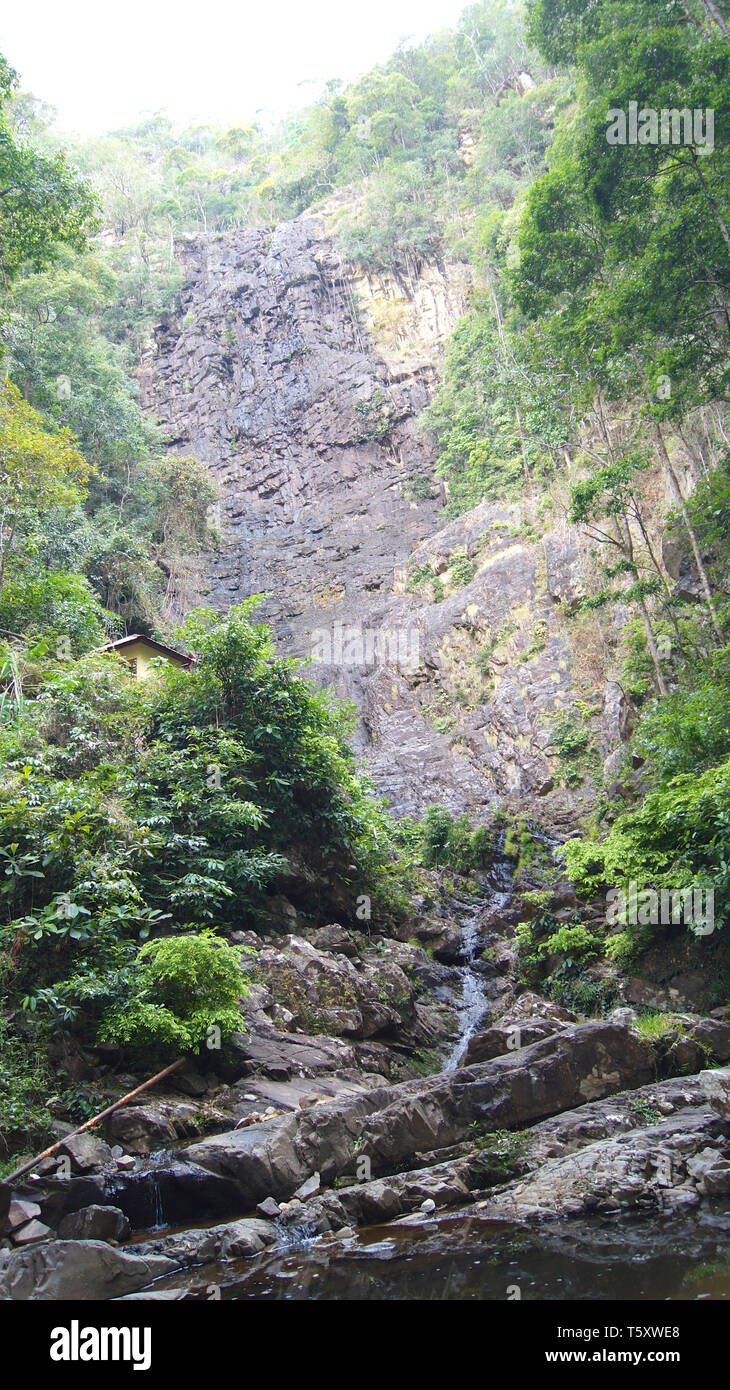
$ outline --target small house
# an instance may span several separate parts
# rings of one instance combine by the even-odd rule
[[[190,669],[195,659],[192,655],[186,655],[150,637],[135,634],[106,643],[103,650],[116,652],[133,667],[137,679],[144,679],[149,673],[150,661],[161,658],[180,669]]]

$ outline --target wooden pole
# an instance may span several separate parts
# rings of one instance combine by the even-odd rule
[[[188,1059],[181,1058],[114,1103],[42,1152],[2,1180],[9,1185],[28,1172],[40,1162],[50,1157],[71,1139],[91,1129],[102,1120],[181,1067]]]

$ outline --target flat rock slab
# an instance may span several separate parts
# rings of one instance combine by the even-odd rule
[[[70,1137],[61,1144],[59,1152],[71,1159],[74,1172],[86,1172],[113,1162],[110,1146],[97,1136],[90,1133],[85,1133]]]
[[[41,1206],[37,1203],[30,1200],[14,1198],[10,1201],[6,1219],[8,1229],[13,1232],[41,1215]]]
[[[540,1122],[525,1132],[524,1163],[529,1170],[539,1168],[546,1160],[579,1150],[596,1141],[647,1127],[669,1115],[706,1105],[711,1096],[704,1075],[718,1075],[709,1073],[655,1083],[582,1106]]]
[[[334,1099],[341,1095],[355,1094],[371,1089],[376,1084],[382,1085],[382,1077],[365,1078],[357,1077],[353,1074],[352,1079],[335,1076],[325,1076],[314,1079],[297,1077],[287,1081],[276,1081],[261,1077],[249,1078],[237,1086],[236,1090],[245,1096],[252,1095],[279,1109],[295,1111],[303,1104],[314,1104]]]
[[[15,1247],[22,1247],[52,1239],[54,1234],[52,1230],[44,1223],[34,1219],[13,1232],[11,1238]]]
[[[546,1161],[532,1174],[509,1184],[486,1203],[480,1203],[480,1215],[486,1219],[533,1220],[640,1208],[667,1211],[697,1206],[702,1195],[726,1195],[730,1188],[730,1166],[725,1155],[730,1128],[709,1105],[688,1109],[647,1128],[598,1140],[577,1151]]]
[[[650,1081],[654,1073],[652,1049],[623,1026],[602,1022],[567,1026],[562,1032],[510,1054],[444,1075],[374,1089],[243,1129],[210,1137],[186,1150],[186,1156],[198,1165],[233,1178],[251,1206],[266,1197],[288,1198],[317,1170],[326,1184],[344,1173],[354,1173],[356,1154],[368,1156],[375,1170],[391,1171],[417,1152],[437,1151],[468,1138],[475,1122],[485,1130],[520,1128],[554,1114]]]
[[[204,1229],[194,1229],[137,1245],[134,1251],[147,1257],[164,1257],[174,1262],[177,1269],[214,1260],[243,1257],[259,1253],[274,1243],[277,1237],[277,1230],[271,1221],[255,1218],[247,1218]]]
[[[341,1039],[319,1035],[315,1039],[302,1034],[285,1033],[272,1029],[270,1033],[250,1036],[238,1035],[234,1039],[239,1055],[245,1059],[251,1071],[259,1069],[272,1080],[283,1081],[288,1080],[297,1075],[313,1077],[329,1072],[339,1072],[356,1066],[356,1058],[352,1047]]]

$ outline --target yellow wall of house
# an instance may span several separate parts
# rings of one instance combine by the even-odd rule
[[[154,669],[149,666],[153,660],[164,660],[177,667],[182,669],[186,664],[184,660],[172,657],[168,657],[156,651],[140,641],[130,644],[118,653],[129,663],[136,663],[136,673],[137,679],[146,679]]]

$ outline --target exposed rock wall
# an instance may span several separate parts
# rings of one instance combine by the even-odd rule
[[[408,482],[432,464],[418,420],[437,378],[446,339],[466,307],[469,278],[466,268],[424,266],[416,282],[368,279],[344,267],[323,219],[305,215],[270,232],[248,228],[211,241],[195,250],[179,314],[158,327],[156,355],[140,371],[145,405],[164,424],[171,449],[196,452],[221,485],[221,548],[209,558],[206,600],[222,607],[255,593],[268,593],[264,611],[286,653],[320,656],[320,675],[354,701],[362,713],[358,742],[378,785],[401,811],[438,801],[484,814],[504,798],[557,819],[578,809],[574,793],[553,787],[549,715],[571,698],[571,655],[559,618],[581,590],[581,558],[574,534],[559,528],[540,541],[519,539],[519,509],[483,506],[444,527],[441,495],[418,500]],[[420,565],[446,576],[442,594],[408,585]],[[449,583],[449,563],[459,552],[472,558],[474,575],[459,587]],[[485,643],[495,660],[481,676],[475,663]]]
[[[389,584],[394,566],[433,525],[436,502],[413,508],[401,498],[402,482],[421,460],[422,446],[416,439],[414,420],[427,401],[435,374],[434,364],[392,374],[362,328],[356,295],[321,220],[305,216],[269,232],[247,229],[207,243],[192,269],[179,320],[167,322],[157,333],[158,354],[142,374],[144,400],[166,427],[171,448],[194,450],[208,465],[221,486],[223,545],[210,564],[210,597],[222,605],[254,591],[273,594],[267,610],[285,641],[307,626],[294,620],[330,608],[338,595],[358,596]],[[463,307],[463,300],[453,306],[454,322]]]

